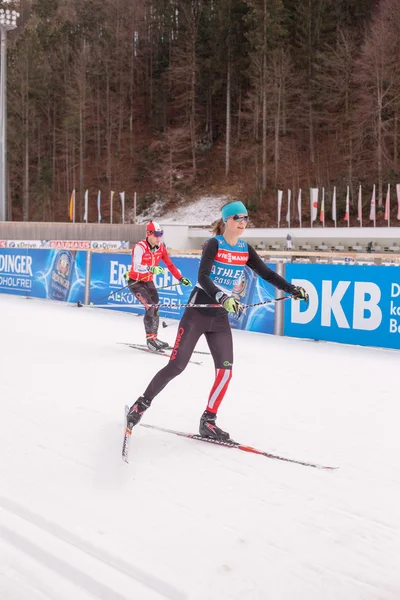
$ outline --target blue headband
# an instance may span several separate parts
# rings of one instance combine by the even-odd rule
[[[234,201],[223,206],[221,210],[222,219],[225,222],[232,216],[236,214],[243,214],[248,215],[248,212],[244,204],[240,201]]]

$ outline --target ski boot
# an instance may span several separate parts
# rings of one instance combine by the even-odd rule
[[[169,343],[167,342],[162,341],[157,338],[156,341],[158,344],[162,346],[162,349],[165,349],[169,348]]]
[[[169,346],[169,344],[160,340],[159,340],[155,337],[147,337],[146,341],[148,349],[152,351],[153,352],[158,352],[165,349]]]
[[[199,432],[202,437],[214,439],[218,441],[230,441],[230,435],[226,432],[219,428],[216,424],[216,414],[210,412],[206,410],[201,417],[199,429]]]
[[[151,406],[151,400],[148,400],[141,395],[136,402],[132,405],[126,417],[128,426],[131,428],[139,423],[142,417],[144,412]]]

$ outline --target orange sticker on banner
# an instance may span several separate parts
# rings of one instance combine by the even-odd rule
[[[91,245],[91,241],[80,241],[66,240],[62,241],[58,240],[50,240],[50,248],[55,249],[60,249],[79,250],[90,249]]]

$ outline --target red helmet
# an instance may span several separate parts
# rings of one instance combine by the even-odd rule
[[[163,235],[163,231],[158,223],[154,221],[151,221],[147,224],[146,229],[146,236],[153,235],[157,237],[161,237]]]

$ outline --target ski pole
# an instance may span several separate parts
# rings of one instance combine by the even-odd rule
[[[120,292],[121,291],[127,288],[129,284],[128,284],[121,288],[120,288],[117,290],[110,292],[105,296],[104,296],[96,301],[96,304],[109,297],[111,294]],[[78,307],[82,307],[84,306],[82,302],[79,300],[78,299],[77,305]],[[93,305],[94,303],[92,302],[89,304]]]
[[[255,304],[247,305],[242,305],[243,311],[245,311],[249,308],[251,308],[257,306],[266,304],[275,303],[279,301],[286,300],[291,298],[291,296],[286,296],[281,298]],[[207,307],[222,307],[222,305],[218,304],[214,305],[202,305],[200,306]],[[162,321],[162,327],[165,328],[169,326],[165,321]],[[182,305],[180,306],[192,307],[196,307],[196,305],[188,304],[190,305]]]
[[[103,300],[107,298],[111,295],[119,292],[129,287],[129,284],[117,290],[114,290],[110,292],[105,296],[99,299],[94,302],[90,302],[90,306],[96,306],[101,307],[108,306],[106,305],[102,305],[100,306],[99,303]],[[158,288],[156,289],[159,290],[166,289],[172,287],[179,285],[180,285],[179,281],[178,283],[172,284]],[[83,303],[79,300],[77,303],[78,308],[79,307],[84,307]],[[134,285],[135,284],[141,281],[144,281],[144,279],[139,279],[134,282]]]
[[[284,300],[291,299],[291,296],[284,296],[284,297],[272,300],[251,304],[241,304],[241,308],[245,311],[249,308],[270,304],[274,304],[280,301]],[[180,305],[181,307],[204,308],[208,307],[209,308],[225,308],[220,304],[193,304],[189,303],[185,305]]]
[[[264,305],[277,303],[277,302],[293,298],[290,296],[284,296],[284,297],[272,300],[251,304],[246,305],[245,303],[240,306],[245,310],[255,307]],[[175,308],[224,308],[220,303],[212,304],[198,304],[188,303],[186,304],[181,304]],[[157,304],[149,304],[148,307],[171,307],[167,304],[159,303]]]

